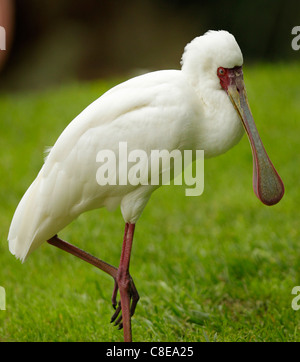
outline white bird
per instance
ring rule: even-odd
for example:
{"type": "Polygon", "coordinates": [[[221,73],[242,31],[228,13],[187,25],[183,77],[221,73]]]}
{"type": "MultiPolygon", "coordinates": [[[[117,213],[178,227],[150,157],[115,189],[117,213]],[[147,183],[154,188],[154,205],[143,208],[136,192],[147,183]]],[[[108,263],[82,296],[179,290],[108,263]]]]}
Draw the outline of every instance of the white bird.
{"type": "Polygon", "coordinates": [[[96,161],[97,153],[102,150],[112,150],[120,162],[118,150],[119,142],[127,142],[128,151],[140,149],[150,155],[151,150],[204,150],[206,157],[212,157],[224,153],[240,141],[245,129],[252,147],[253,159],[253,185],[255,193],[264,204],[271,205],[279,202],[284,193],[284,187],[280,178],[265,151],[255,126],[247,100],[242,71],[243,57],[240,49],[233,35],[225,31],[210,31],[192,40],[185,48],[181,64],[181,70],[166,70],[153,72],[136,77],[114,87],[91,104],[70,123],[56,141],[38,175],[21,200],[15,212],[9,231],[9,250],[18,258],[24,261],[32,251],[46,241],[95,265],[112,276],[115,281],[112,302],[117,311],[112,318],[120,328],[124,327],[124,341],[131,341],[131,319],[139,297],[129,273],[130,254],[135,225],[152,193],[159,185],[100,185],[95,178],[99,165],[96,161]],[[86,210],[104,207],[111,209],[120,204],[125,224],[124,240],[119,268],[114,267],[59,239],[56,234],[86,210]],[[116,298],[119,289],[121,302],[117,303],[116,298]]]}

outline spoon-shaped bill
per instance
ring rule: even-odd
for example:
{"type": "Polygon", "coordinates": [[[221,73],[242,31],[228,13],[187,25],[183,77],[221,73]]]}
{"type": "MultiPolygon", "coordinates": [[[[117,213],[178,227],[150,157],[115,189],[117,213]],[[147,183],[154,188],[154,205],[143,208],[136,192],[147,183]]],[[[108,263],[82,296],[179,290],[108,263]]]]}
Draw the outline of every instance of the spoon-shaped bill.
{"type": "Polygon", "coordinates": [[[240,73],[235,77],[233,78],[230,85],[228,86],[227,93],[229,97],[240,117],[249,139],[252,150],[253,158],[253,188],[256,195],[265,205],[273,205],[279,202],[283,196],[284,192],[284,186],[282,181],[269,158],[266,152],[255,125],[253,117],[251,113],[247,97],[242,73],[240,73]]]}

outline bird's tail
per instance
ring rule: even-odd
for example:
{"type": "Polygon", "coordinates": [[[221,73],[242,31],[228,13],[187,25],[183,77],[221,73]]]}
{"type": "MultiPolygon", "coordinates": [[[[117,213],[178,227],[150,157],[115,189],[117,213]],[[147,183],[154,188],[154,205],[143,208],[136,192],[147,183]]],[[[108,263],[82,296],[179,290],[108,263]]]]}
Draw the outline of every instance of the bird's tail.
{"type": "Polygon", "coordinates": [[[40,181],[38,176],[28,189],[21,200],[15,212],[10,226],[8,238],[10,252],[23,262],[24,262],[29,253],[41,244],[44,240],[37,239],[37,226],[40,222],[41,215],[40,214],[38,198],[39,196],[39,185],[40,181]]]}

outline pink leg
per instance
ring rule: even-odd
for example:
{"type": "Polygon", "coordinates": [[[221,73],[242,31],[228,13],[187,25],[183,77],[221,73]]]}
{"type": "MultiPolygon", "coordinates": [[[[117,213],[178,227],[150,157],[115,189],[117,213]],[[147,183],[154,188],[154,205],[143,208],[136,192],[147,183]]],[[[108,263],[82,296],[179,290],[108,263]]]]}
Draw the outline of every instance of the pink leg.
{"type": "Polygon", "coordinates": [[[130,302],[132,293],[131,292],[131,278],[129,272],[130,257],[131,253],[135,224],[126,223],[125,228],[122,250],[119,267],[116,278],[120,294],[122,313],[122,321],[124,332],[124,342],[132,342],[131,325],[131,313],[130,302]]]}
{"type": "Polygon", "coordinates": [[[119,325],[119,330],[124,326],[124,337],[125,341],[131,341],[131,328],[130,321],[135,311],[136,306],[139,299],[139,295],[136,289],[133,281],[129,273],[129,263],[134,229],[135,225],[133,224],[125,224],[125,230],[120,265],[119,269],[97,258],[69,243],[57,237],[57,235],[48,240],[48,243],[76,256],[102,270],[112,276],[115,282],[112,298],[112,303],[116,311],[112,317],[111,322],[116,320],[115,325],[119,325]],[[118,289],[120,291],[121,303],[116,301],[118,289]],[[126,321],[122,323],[123,315],[126,321]],[[119,315],[122,308],[122,314],[120,317],[119,315]]]}
{"type": "Polygon", "coordinates": [[[85,261],[93,265],[102,270],[113,277],[115,280],[116,278],[117,272],[117,268],[107,263],[102,260],[97,258],[90,254],[63,240],[59,238],[58,238],[56,234],[55,236],[48,240],[47,242],[52,245],[57,247],[75,256],[80,258],[85,261]]]}

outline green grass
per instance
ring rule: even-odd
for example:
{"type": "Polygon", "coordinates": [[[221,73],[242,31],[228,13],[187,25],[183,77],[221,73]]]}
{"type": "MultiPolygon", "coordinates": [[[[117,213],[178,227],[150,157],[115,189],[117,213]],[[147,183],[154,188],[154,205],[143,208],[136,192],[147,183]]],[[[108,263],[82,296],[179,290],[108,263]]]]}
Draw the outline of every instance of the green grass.
{"type": "MultiPolygon", "coordinates": [[[[132,323],[134,341],[300,341],[300,313],[291,308],[293,286],[300,285],[299,201],[300,157],[299,137],[300,131],[300,107],[299,64],[278,65],[258,65],[245,69],[246,84],[251,108],[266,149],[283,179],[286,187],[286,195],[278,205],[268,208],[257,200],[252,189],[252,155],[246,136],[234,149],[222,156],[205,162],[205,191],[201,197],[184,197],[184,186],[165,186],[154,193],[136,228],[131,263],[131,273],[141,297],[132,323]]],[[[0,96],[0,161],[1,168],[0,189],[1,196],[0,211],[0,285],[6,289],[7,311],[0,311],[0,341],[122,341],[123,337],[109,322],[113,311],[110,302],[113,282],[107,275],[76,258],[46,244],[34,252],[25,264],[21,264],[8,251],[6,239],[12,215],[19,200],[36,175],[42,164],[44,147],[52,145],[65,126],[86,106],[115,83],[99,81],[85,84],[73,84],[39,93],[25,93],[0,96]]],[[[110,213],[103,209],[84,214],[61,233],[62,237],[114,265],[118,265],[124,226],[120,211],[110,213]]]]}

